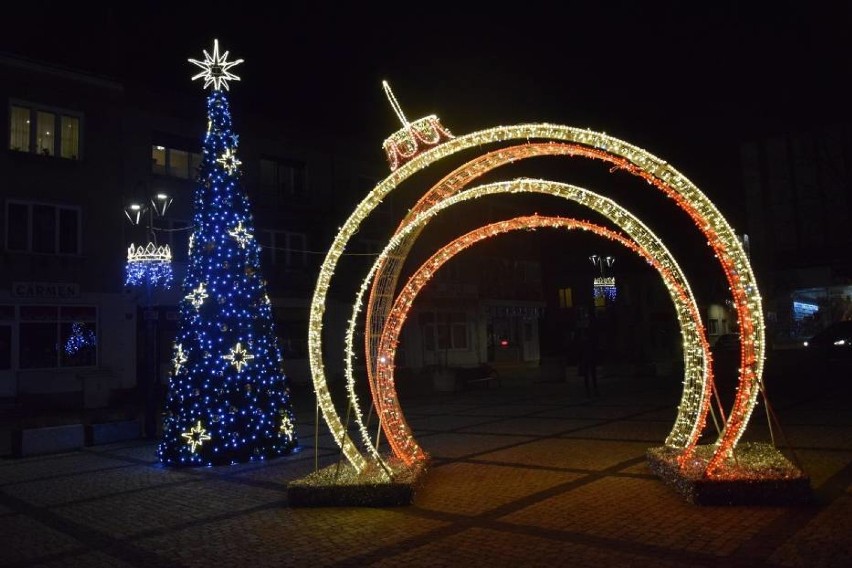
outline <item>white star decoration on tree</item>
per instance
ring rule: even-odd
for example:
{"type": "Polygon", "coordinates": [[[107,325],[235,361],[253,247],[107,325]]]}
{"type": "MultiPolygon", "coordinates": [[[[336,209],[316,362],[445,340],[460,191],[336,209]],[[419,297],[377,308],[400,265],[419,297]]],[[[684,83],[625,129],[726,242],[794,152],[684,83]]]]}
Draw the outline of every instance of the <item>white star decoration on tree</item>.
{"type": "Polygon", "coordinates": [[[196,309],[200,308],[201,304],[203,303],[204,299],[208,297],[204,283],[199,283],[199,286],[190,293],[186,297],[193,305],[196,309]]]}
{"type": "Polygon", "coordinates": [[[233,230],[227,233],[237,241],[241,248],[245,248],[248,243],[253,237],[247,230],[243,225],[242,221],[240,221],[233,230]]]}
{"type": "Polygon", "coordinates": [[[204,70],[191,78],[193,79],[204,78],[204,89],[212,85],[214,90],[229,89],[228,80],[238,81],[241,79],[229,71],[229,69],[243,62],[242,58],[229,63],[227,59],[229,52],[225,51],[221,56],[219,52],[218,40],[214,39],[214,45],[212,57],[206,50],[203,50],[205,58],[204,62],[192,59],[188,61],[204,70]]]}
{"type": "Polygon", "coordinates": [[[211,436],[206,433],[206,429],[202,427],[201,421],[199,420],[196,425],[187,432],[181,434],[181,435],[191,447],[191,452],[195,453],[197,447],[202,445],[203,442],[211,439],[211,436]]]}
{"type": "Polygon", "coordinates": [[[238,373],[241,372],[243,365],[247,365],[250,360],[254,359],[254,356],[247,352],[242,346],[239,341],[234,348],[232,348],[229,354],[222,357],[228,360],[236,367],[238,373]]]}
{"type": "Polygon", "coordinates": [[[225,170],[231,175],[235,173],[242,162],[236,158],[236,155],[232,149],[227,148],[220,158],[217,159],[217,162],[222,164],[225,170]]]}
{"type": "Polygon", "coordinates": [[[173,359],[174,367],[174,374],[177,375],[180,371],[181,367],[187,362],[187,357],[182,348],[182,344],[177,344],[175,354],[173,359]]]}
{"type": "Polygon", "coordinates": [[[293,439],[294,428],[293,424],[288,415],[282,415],[282,422],[280,428],[280,433],[284,435],[289,439],[293,439]]]}

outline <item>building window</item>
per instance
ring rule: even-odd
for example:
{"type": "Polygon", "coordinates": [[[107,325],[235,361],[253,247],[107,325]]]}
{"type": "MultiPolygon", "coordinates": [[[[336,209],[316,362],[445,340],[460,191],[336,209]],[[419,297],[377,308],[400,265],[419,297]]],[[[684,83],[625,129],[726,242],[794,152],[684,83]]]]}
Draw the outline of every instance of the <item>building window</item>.
{"type": "Polygon", "coordinates": [[[78,160],[80,156],[81,114],[72,112],[20,103],[13,103],[10,108],[10,127],[9,148],[12,150],[48,156],[58,156],[65,159],[78,160]]]}
{"type": "Polygon", "coordinates": [[[6,208],[6,251],[27,252],[50,254],[77,255],[81,253],[81,212],[79,208],[58,206],[47,204],[8,201],[6,208]]]}
{"type": "Polygon", "coordinates": [[[282,265],[288,268],[299,268],[307,265],[307,238],[304,233],[284,231],[261,231],[261,244],[263,251],[264,261],[273,265],[282,265]]]}
{"type": "Polygon", "coordinates": [[[423,331],[424,348],[428,351],[454,349],[459,350],[468,348],[468,323],[464,312],[424,312],[419,315],[419,322],[423,331]]]}
{"type": "Polygon", "coordinates": [[[572,288],[562,288],[558,290],[559,306],[561,308],[569,308],[573,307],[573,301],[572,288]]]}
{"type": "Polygon", "coordinates": [[[0,371],[5,370],[10,370],[12,367],[12,328],[15,318],[15,307],[11,305],[0,305],[0,371]]]}
{"type": "Polygon", "coordinates": [[[92,306],[21,306],[19,322],[19,368],[24,369],[39,369],[77,367],[91,367],[97,365],[97,309],[92,306]]]}
{"type": "Polygon", "coordinates": [[[303,196],[306,190],[306,163],[292,160],[278,160],[260,159],[260,183],[262,190],[273,193],[277,199],[282,199],[303,196]]]}
{"type": "Polygon", "coordinates": [[[710,318],[708,321],[708,335],[720,335],[719,324],[719,320],[715,318],[710,318]]]}
{"type": "Polygon", "coordinates": [[[152,162],[152,173],[160,175],[166,175],[182,179],[194,179],[201,164],[202,156],[200,153],[193,153],[183,150],[173,148],[169,148],[161,145],[153,145],[151,158],[152,162]]]}

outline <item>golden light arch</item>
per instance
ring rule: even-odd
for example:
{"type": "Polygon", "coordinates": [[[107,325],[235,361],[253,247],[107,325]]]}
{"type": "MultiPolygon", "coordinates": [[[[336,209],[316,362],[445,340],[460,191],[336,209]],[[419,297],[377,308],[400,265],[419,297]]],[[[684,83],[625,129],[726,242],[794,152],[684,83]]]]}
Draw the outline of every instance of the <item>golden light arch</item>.
{"type": "Polygon", "coordinates": [[[311,370],[318,404],[334,438],[352,465],[361,472],[368,464],[350,439],[333,405],[326,380],[322,358],[322,320],[325,302],[335,268],[347,244],[360,225],[390,191],[418,171],[457,152],[475,147],[504,142],[537,140],[574,143],[600,152],[624,163],[674,200],[692,219],[707,239],[722,267],[731,289],[741,331],[741,354],[740,379],[734,403],[713,455],[706,468],[706,474],[712,476],[730,454],[742,435],[757,401],[763,369],[764,347],[764,332],[761,302],[753,272],[735,232],[708,198],[684,176],[664,161],[640,148],[602,133],[565,126],[546,124],[528,124],[488,129],[449,140],[413,158],[394,171],[374,188],[358,205],[337,234],[321,267],[311,304],[308,339],[311,370]]]}
{"type": "MultiPolygon", "coordinates": [[[[367,452],[375,459],[381,461],[376,446],[371,443],[357,398],[352,363],[354,352],[354,333],[368,284],[385,264],[387,259],[396,256],[403,243],[408,243],[411,236],[418,234],[427,223],[443,211],[461,202],[484,197],[516,193],[543,193],[576,202],[604,216],[624,230],[652,265],[661,273],[674,304],[684,343],[684,388],[675,424],[666,441],[667,446],[682,449],[686,458],[690,456],[702,431],[709,406],[712,371],[710,365],[710,351],[697,305],[683,273],[661,240],[635,216],[610,199],[574,185],[542,180],[519,179],[469,188],[463,192],[447,196],[402,225],[379,254],[364,279],[355,300],[346,336],[346,366],[347,388],[351,406],[367,452]]],[[[377,385],[372,381],[370,385],[374,405],[377,409],[389,407],[379,399],[377,385]]],[[[383,336],[398,317],[390,313],[383,325],[383,336]]],[[[403,458],[408,466],[416,460],[403,458]]],[[[399,414],[398,405],[391,404],[399,414]]]]}
{"type": "MultiPolygon", "coordinates": [[[[379,343],[375,398],[383,429],[395,456],[409,466],[426,459],[426,455],[420,448],[404,418],[396,393],[394,377],[394,364],[399,335],[411,308],[418,294],[440,268],[457,254],[483,240],[512,231],[551,228],[587,231],[616,242],[641,256],[659,272],[675,303],[685,343],[689,341],[686,335],[704,339],[704,332],[697,306],[688,300],[688,292],[674,273],[639,244],[619,233],[593,223],[569,218],[532,215],[519,217],[485,225],[455,239],[440,249],[414,272],[396,298],[379,343]],[[684,314],[683,310],[688,310],[688,322],[684,314]]],[[[694,355],[710,348],[704,340],[702,347],[688,346],[684,351],[694,355]]],[[[697,440],[697,434],[696,439],[691,441],[693,448],[697,440]]]]}
{"type": "MultiPolygon", "coordinates": [[[[682,449],[688,458],[697,442],[703,428],[709,406],[712,372],[709,364],[710,351],[697,305],[682,271],[658,237],[636,217],[610,199],[573,185],[541,180],[519,179],[474,187],[446,198],[421,213],[401,227],[378,256],[363,282],[354,303],[352,316],[346,338],[347,363],[346,370],[349,396],[364,444],[375,459],[381,459],[374,445],[370,444],[369,435],[363,422],[354,387],[354,377],[352,373],[353,338],[367,285],[387,257],[395,254],[399,244],[405,242],[410,235],[417,233],[434,217],[446,209],[460,202],[483,197],[511,193],[544,193],[573,201],[601,214],[622,227],[643,256],[662,276],[674,304],[684,343],[684,387],[677,418],[671,432],[665,441],[667,446],[682,449]]],[[[402,413],[394,401],[382,401],[375,384],[370,383],[374,406],[379,409],[395,408],[393,413],[402,413]]],[[[399,314],[391,312],[384,325],[383,340],[389,328],[401,323],[399,314]]],[[[394,448],[398,455],[406,454],[398,450],[404,443],[394,448]]],[[[408,466],[416,460],[403,458],[408,466]]],[[[443,249],[437,255],[449,256],[443,249]]]]}

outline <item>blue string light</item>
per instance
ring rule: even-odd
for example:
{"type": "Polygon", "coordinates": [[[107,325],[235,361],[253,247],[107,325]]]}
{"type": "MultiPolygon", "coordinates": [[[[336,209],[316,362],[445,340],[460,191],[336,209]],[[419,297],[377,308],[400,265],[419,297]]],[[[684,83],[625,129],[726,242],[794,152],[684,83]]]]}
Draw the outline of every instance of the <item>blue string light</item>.
{"type": "Polygon", "coordinates": [[[171,262],[164,260],[144,260],[128,259],[125,269],[125,286],[140,287],[145,286],[160,287],[166,289],[170,289],[173,281],[173,275],[171,262]]]}
{"type": "Polygon", "coordinates": [[[97,342],[95,333],[90,329],[86,327],[80,322],[73,322],[71,332],[66,341],[64,349],[67,355],[74,355],[86,348],[91,347],[95,347],[97,342]]]}
{"type": "Polygon", "coordinates": [[[224,91],[214,89],[207,98],[208,129],[203,145],[203,157],[194,199],[194,229],[189,254],[173,360],[174,365],[167,396],[163,438],[158,448],[159,461],[169,465],[213,465],[238,463],[285,455],[298,449],[288,381],[281,367],[281,352],[274,329],[272,310],[260,268],[260,247],[254,237],[254,225],[248,198],[239,181],[239,161],[236,157],[237,138],[232,131],[229,103],[224,91]]]}

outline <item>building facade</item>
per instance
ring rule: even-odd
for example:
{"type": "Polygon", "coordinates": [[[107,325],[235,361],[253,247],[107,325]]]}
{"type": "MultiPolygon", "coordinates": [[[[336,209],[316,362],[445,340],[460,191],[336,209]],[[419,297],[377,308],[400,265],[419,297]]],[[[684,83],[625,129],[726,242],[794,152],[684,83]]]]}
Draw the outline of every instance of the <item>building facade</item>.
{"type": "MultiPolygon", "coordinates": [[[[159,410],[172,367],[172,341],[177,330],[179,302],[192,225],[194,184],[205,128],[204,97],[158,92],[9,55],[0,57],[0,91],[8,145],[1,154],[0,223],[0,401],[24,422],[40,423],[59,409],[113,409],[112,417],[141,418],[147,435],[156,435],[159,410]],[[171,288],[127,287],[124,275],[128,246],[150,243],[171,247],[174,278],[171,288]],[[169,208],[161,215],[149,204],[163,196],[169,208]],[[131,204],[149,208],[134,224],[131,204]]],[[[379,152],[368,160],[288,131],[285,116],[273,117],[242,110],[235,94],[234,127],[239,135],[243,182],[250,199],[287,375],[295,386],[311,383],[307,352],[309,307],[318,269],[341,223],[389,171],[379,152]]],[[[508,236],[489,249],[488,245],[443,269],[418,302],[402,333],[398,362],[405,369],[494,367],[537,369],[542,359],[541,326],[547,304],[540,256],[535,247],[512,245],[508,236]]],[[[324,339],[330,349],[342,348],[353,297],[368,266],[406,213],[406,204],[389,195],[348,247],[326,305],[324,339]]],[[[424,258],[442,244],[440,223],[459,230],[464,211],[433,222],[439,232],[416,245],[411,259],[424,258]]],[[[326,373],[333,380],[343,378],[343,360],[332,356],[326,359],[326,373]]]]}
{"type": "Polygon", "coordinates": [[[753,140],[742,145],[741,156],[751,254],[763,292],[769,339],[777,346],[797,345],[831,323],[852,318],[852,212],[852,130],[847,123],[753,140]]]}

